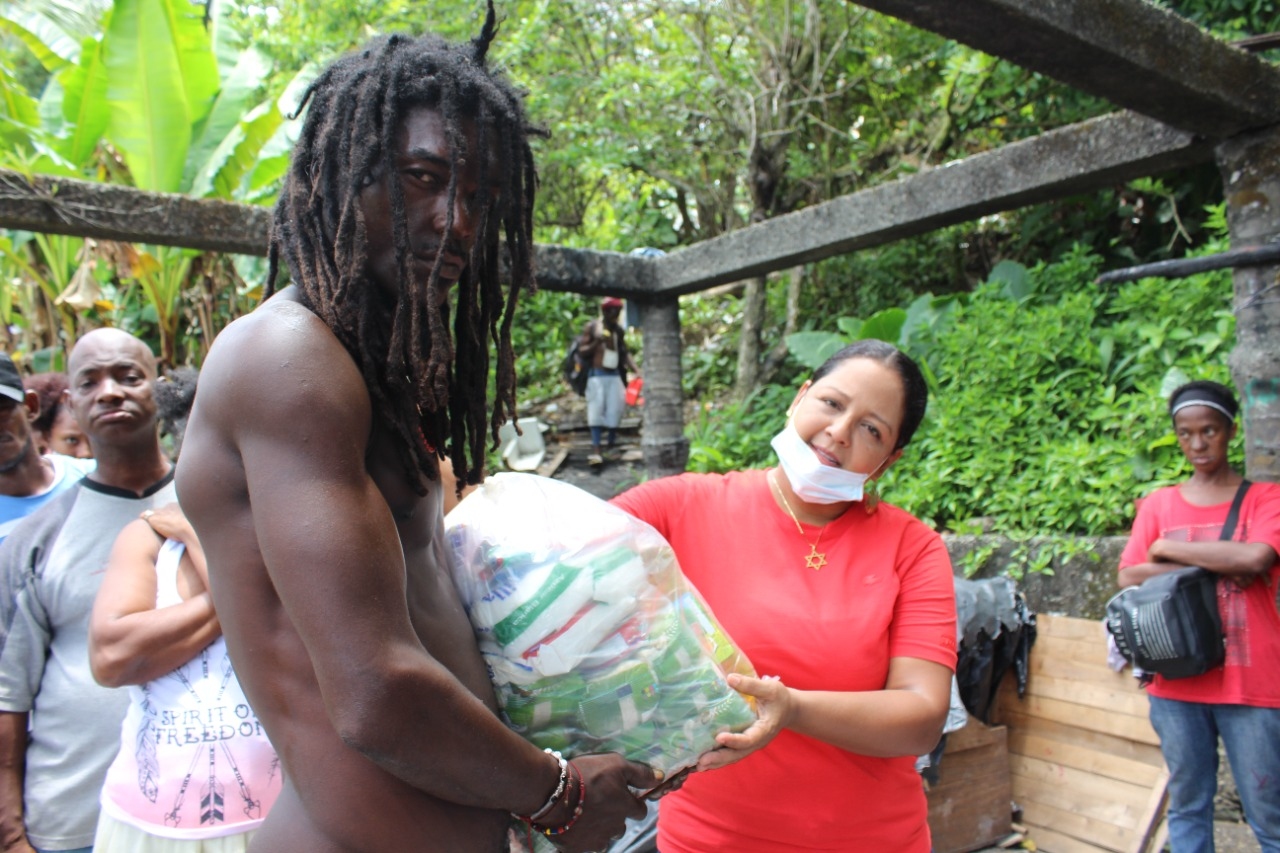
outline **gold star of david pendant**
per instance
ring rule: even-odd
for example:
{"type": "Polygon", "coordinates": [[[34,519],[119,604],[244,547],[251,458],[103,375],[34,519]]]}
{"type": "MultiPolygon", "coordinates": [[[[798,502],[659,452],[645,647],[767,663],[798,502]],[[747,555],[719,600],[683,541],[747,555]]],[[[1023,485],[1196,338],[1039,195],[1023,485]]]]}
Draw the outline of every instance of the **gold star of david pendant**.
{"type": "Polygon", "coordinates": [[[827,564],[825,553],[817,552],[816,548],[816,544],[811,544],[811,552],[806,558],[806,566],[817,571],[827,564]]]}

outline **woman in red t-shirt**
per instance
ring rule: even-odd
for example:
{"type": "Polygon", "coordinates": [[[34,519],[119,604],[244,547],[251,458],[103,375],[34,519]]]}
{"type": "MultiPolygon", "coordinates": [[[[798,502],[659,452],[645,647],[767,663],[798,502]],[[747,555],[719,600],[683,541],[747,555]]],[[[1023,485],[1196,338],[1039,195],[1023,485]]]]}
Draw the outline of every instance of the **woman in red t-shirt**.
{"type": "Polygon", "coordinates": [[[1280,577],[1280,484],[1254,482],[1245,494],[1232,540],[1219,540],[1231,503],[1243,479],[1228,462],[1228,445],[1236,434],[1237,398],[1227,386],[1199,380],[1177,388],[1170,397],[1169,409],[1179,446],[1194,470],[1190,478],[1179,485],[1158,489],[1140,502],[1129,541],[1120,559],[1119,586],[1134,586],[1154,575],[1186,566],[1199,566],[1218,574],[1218,604],[1223,620],[1226,654],[1223,664],[1199,676],[1171,680],[1157,675],[1149,686],[1150,716],[1170,772],[1168,825],[1172,853],[1196,853],[1213,850],[1213,802],[1217,788],[1218,740],[1223,742],[1247,818],[1265,853],[1280,852],[1280,797],[1275,793],[1280,774],[1280,618],[1275,597],[1280,577]]]}
{"type": "Polygon", "coordinates": [[[864,493],[864,482],[877,480],[901,455],[924,415],[928,392],[916,363],[887,343],[866,340],[842,349],[800,387],[789,409],[787,425],[773,441],[780,467],[715,475],[690,474],[650,481],[614,499],[614,503],[653,525],[671,544],[684,573],[763,678],[729,677],[733,687],[757,700],[762,718],[744,733],[719,735],[720,749],[702,756],[684,787],[661,800],[658,846],[662,853],[732,850],[736,853],[775,853],[780,850],[928,852],[927,806],[914,758],[936,747],[947,712],[956,653],[955,600],[950,560],[938,534],[911,515],[864,493]]]}

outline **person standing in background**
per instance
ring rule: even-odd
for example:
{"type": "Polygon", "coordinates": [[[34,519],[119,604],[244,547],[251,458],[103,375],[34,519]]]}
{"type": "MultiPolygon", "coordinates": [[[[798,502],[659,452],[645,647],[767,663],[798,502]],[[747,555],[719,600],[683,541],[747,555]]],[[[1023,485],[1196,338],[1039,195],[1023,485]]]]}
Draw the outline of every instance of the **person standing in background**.
{"type": "Polygon", "coordinates": [[[1118,580],[1120,588],[1136,585],[1158,574],[1193,565],[1217,574],[1217,600],[1225,636],[1224,663],[1200,675],[1172,680],[1156,674],[1147,689],[1152,722],[1170,773],[1168,823],[1171,853],[1207,853],[1214,849],[1214,801],[1218,784],[1218,742],[1222,741],[1247,819],[1264,853],[1280,853],[1280,603],[1276,600],[1280,581],[1280,483],[1250,483],[1244,495],[1233,537],[1225,542],[1219,539],[1231,505],[1244,479],[1229,463],[1228,448],[1237,431],[1238,402],[1230,387],[1203,379],[1180,386],[1170,395],[1168,409],[1180,449],[1192,467],[1192,475],[1183,483],[1158,489],[1140,501],[1129,540],[1121,556],[1118,580]]]}
{"type": "MultiPolygon", "coordinates": [[[[39,450],[39,434],[35,425],[41,421],[41,396],[38,391],[26,388],[9,354],[0,353],[0,542],[23,519],[47,503],[94,468],[94,462],[57,454],[47,455],[39,450]]],[[[70,415],[68,407],[62,405],[61,410],[70,415]]]]}
{"type": "Polygon", "coordinates": [[[104,775],[119,746],[120,726],[128,699],[124,692],[105,688],[94,682],[87,653],[89,616],[116,536],[143,511],[176,501],[172,465],[160,448],[154,390],[156,361],[144,342],[119,329],[95,329],[79,339],[67,362],[71,379],[67,402],[96,449],[96,469],[17,525],[0,547],[0,837],[9,852],[89,851],[95,834],[104,775]]]}
{"type": "Polygon", "coordinates": [[[607,440],[608,449],[616,445],[617,432],[625,407],[625,393],[628,371],[639,374],[639,370],[630,353],[625,340],[625,330],[619,321],[624,302],[615,296],[602,299],[599,317],[589,322],[580,336],[579,355],[590,368],[586,392],[588,425],[591,432],[592,451],[588,458],[590,465],[597,466],[603,464],[602,441],[607,440]]]}
{"type": "Polygon", "coordinates": [[[35,391],[39,399],[39,414],[33,422],[38,447],[42,454],[54,453],[81,459],[92,458],[93,453],[88,440],[64,399],[68,388],[68,376],[63,372],[45,372],[27,377],[23,383],[27,389],[35,391]]]}

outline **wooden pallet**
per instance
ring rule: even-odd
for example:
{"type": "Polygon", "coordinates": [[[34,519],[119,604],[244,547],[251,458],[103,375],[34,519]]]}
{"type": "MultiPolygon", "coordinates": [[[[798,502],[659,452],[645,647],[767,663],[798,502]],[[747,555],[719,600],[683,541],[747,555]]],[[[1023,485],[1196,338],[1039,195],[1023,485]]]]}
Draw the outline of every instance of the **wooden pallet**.
{"type": "Polygon", "coordinates": [[[971,717],[964,727],[950,734],[938,770],[938,783],[927,790],[928,818],[935,853],[964,853],[988,847],[1011,833],[1011,779],[1006,727],[1001,726],[989,727],[971,717]]]}
{"type": "Polygon", "coordinates": [[[1037,619],[1037,639],[1030,656],[1030,672],[1026,695],[1019,699],[1012,671],[1003,678],[994,719],[1008,727],[1013,800],[1021,807],[1029,835],[1044,853],[1148,853],[1156,849],[1155,836],[1166,807],[1167,774],[1156,735],[1149,722],[1147,699],[1128,670],[1117,674],[1106,665],[1107,644],[1104,629],[1099,621],[1041,614],[1037,619]]]}

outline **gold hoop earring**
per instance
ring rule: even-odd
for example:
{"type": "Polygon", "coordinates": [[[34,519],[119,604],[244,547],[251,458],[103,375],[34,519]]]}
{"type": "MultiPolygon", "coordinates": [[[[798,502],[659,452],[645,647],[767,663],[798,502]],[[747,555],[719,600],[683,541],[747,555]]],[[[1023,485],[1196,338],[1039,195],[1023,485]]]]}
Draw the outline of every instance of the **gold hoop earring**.
{"type": "Polygon", "coordinates": [[[864,490],[864,497],[863,502],[865,511],[869,515],[873,514],[877,511],[880,500],[878,492],[878,480],[871,480],[867,484],[864,490]]]}

